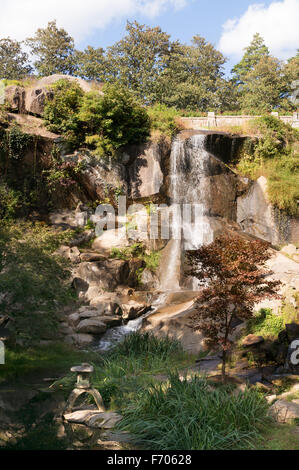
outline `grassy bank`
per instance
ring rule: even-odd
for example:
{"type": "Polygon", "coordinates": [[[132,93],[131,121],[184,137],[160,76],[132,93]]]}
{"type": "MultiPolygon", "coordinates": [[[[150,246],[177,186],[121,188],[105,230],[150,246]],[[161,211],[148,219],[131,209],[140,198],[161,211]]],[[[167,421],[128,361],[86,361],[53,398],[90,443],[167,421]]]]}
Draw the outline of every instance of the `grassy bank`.
{"type": "MultiPolygon", "coordinates": [[[[195,358],[183,351],[180,343],[166,338],[158,339],[148,334],[134,333],[110,352],[101,355],[95,352],[75,351],[66,346],[57,344],[50,348],[27,350],[23,355],[10,354],[8,363],[13,377],[17,370],[33,372],[43,378],[48,368],[52,373],[66,371],[70,365],[86,361],[94,364],[93,385],[101,392],[107,410],[117,411],[123,415],[123,419],[118,426],[120,430],[129,431],[133,438],[132,448],[166,450],[267,449],[298,450],[298,429],[295,425],[277,425],[268,416],[269,407],[264,394],[252,387],[240,393],[230,385],[223,385],[198,375],[193,375],[187,379],[179,378],[179,370],[188,370],[188,366],[194,365],[195,358]]],[[[47,449],[68,448],[69,442],[57,439],[57,428],[53,423],[53,415],[46,415],[36,429],[28,417],[28,433],[11,448],[18,449],[47,449]],[[43,436],[39,439],[39,432],[43,428],[43,436]]],[[[75,374],[70,373],[51,385],[51,390],[67,397],[76,379],[75,374]]],[[[86,405],[91,403],[86,397],[86,405]]]]}

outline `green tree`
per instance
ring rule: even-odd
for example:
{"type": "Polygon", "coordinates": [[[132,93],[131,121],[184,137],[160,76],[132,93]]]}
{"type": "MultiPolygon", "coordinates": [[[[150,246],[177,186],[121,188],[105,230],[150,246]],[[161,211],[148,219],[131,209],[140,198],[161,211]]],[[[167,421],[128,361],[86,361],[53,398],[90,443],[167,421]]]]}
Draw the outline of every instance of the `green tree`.
{"type": "Polygon", "coordinates": [[[33,63],[40,76],[45,76],[57,73],[72,75],[76,72],[76,67],[74,58],[75,56],[74,42],[73,38],[69,35],[65,29],[57,27],[56,21],[55,20],[48,23],[47,27],[43,29],[39,28],[33,37],[26,40],[26,44],[30,46],[32,54],[38,59],[33,63]]]}
{"type": "Polygon", "coordinates": [[[33,68],[28,64],[28,54],[22,51],[22,47],[21,42],[16,41],[9,38],[4,38],[0,40],[0,79],[9,79],[16,80],[21,79],[30,74],[33,68]]]}
{"type": "Polygon", "coordinates": [[[299,105],[299,92],[298,94],[299,86],[299,50],[298,48],[297,55],[293,57],[285,64],[283,72],[284,74],[284,78],[287,84],[288,92],[288,98],[291,102],[294,109],[298,109],[299,105]]]}
{"type": "Polygon", "coordinates": [[[182,109],[197,109],[205,111],[209,109],[217,108],[221,107],[222,93],[226,85],[223,75],[223,66],[226,60],[224,56],[220,52],[215,49],[213,45],[200,36],[195,36],[190,46],[173,43],[170,55],[167,62],[167,67],[162,71],[161,75],[155,85],[156,95],[156,100],[167,105],[182,109]]]}
{"type": "Polygon", "coordinates": [[[245,52],[241,61],[233,67],[232,71],[233,75],[233,79],[239,84],[242,84],[244,76],[248,74],[258,63],[263,57],[268,57],[270,53],[268,48],[265,44],[263,39],[259,33],[256,33],[253,38],[251,43],[245,50],[245,52]]]}
{"type": "Polygon", "coordinates": [[[154,99],[154,92],[156,81],[164,68],[171,48],[170,36],[157,27],[153,28],[140,24],[136,21],[132,23],[128,22],[126,27],[127,35],[113,46],[108,48],[107,55],[107,77],[109,81],[118,81],[133,90],[139,98],[151,103],[154,99]]]}
{"type": "Polygon", "coordinates": [[[287,100],[288,94],[288,84],[283,74],[283,67],[279,60],[270,56],[262,58],[246,75],[243,75],[243,82],[240,102],[242,110],[252,114],[270,112],[274,109],[283,109],[290,108],[290,105],[287,100]]]}
{"type": "Polygon", "coordinates": [[[84,79],[91,80],[100,81],[104,81],[105,77],[106,62],[105,57],[104,49],[100,47],[98,48],[93,48],[92,46],[88,46],[84,51],[76,51],[76,63],[78,67],[77,75],[84,79]]]}

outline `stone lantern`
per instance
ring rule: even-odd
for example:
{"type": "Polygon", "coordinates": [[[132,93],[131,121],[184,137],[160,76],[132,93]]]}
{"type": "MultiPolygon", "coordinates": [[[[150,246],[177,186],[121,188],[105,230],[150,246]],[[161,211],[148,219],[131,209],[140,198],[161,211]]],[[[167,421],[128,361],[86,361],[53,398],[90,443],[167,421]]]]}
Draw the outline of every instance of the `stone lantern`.
{"type": "Polygon", "coordinates": [[[72,373],[73,372],[77,373],[77,380],[74,388],[69,397],[66,408],[66,412],[71,412],[78,397],[84,393],[88,393],[93,397],[98,409],[104,413],[105,409],[101,395],[98,390],[93,388],[90,381],[91,375],[94,370],[93,366],[87,363],[83,363],[79,366],[74,366],[70,369],[72,373]]]}

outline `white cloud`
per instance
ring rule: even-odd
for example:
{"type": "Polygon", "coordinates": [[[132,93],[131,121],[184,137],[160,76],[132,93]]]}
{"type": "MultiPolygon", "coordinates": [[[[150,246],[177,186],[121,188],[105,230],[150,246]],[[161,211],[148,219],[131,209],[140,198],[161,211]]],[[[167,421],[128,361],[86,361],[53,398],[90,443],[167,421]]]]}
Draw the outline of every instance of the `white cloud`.
{"type": "Polygon", "coordinates": [[[22,40],[29,36],[33,35],[37,28],[41,27],[45,27],[50,20],[56,19],[59,27],[64,27],[75,39],[78,42],[86,38],[97,29],[101,29],[106,27],[114,20],[125,18],[132,15],[139,14],[152,18],[158,15],[168,9],[179,9],[184,7],[188,0],[77,0],[1,0],[0,9],[0,25],[1,37],[5,37],[9,36],[15,39],[22,40]]]}
{"type": "Polygon", "coordinates": [[[243,54],[243,49],[249,45],[254,34],[258,32],[264,39],[272,54],[282,59],[286,59],[294,55],[299,45],[299,0],[284,0],[273,2],[268,6],[261,4],[252,4],[240,18],[228,20],[223,26],[223,32],[218,45],[219,48],[224,54],[238,57],[243,54]]]}

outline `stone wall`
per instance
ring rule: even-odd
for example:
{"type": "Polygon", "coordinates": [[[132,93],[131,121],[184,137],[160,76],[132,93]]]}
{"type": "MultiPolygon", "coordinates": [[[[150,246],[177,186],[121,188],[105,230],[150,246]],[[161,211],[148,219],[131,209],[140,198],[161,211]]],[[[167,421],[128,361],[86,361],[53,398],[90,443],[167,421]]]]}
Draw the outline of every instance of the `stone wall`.
{"type": "MultiPolygon", "coordinates": [[[[207,117],[180,117],[179,122],[184,129],[189,129],[198,130],[208,128],[215,128],[223,126],[241,126],[245,123],[251,120],[262,116],[233,116],[217,115],[214,113],[208,113],[207,117]]],[[[295,128],[299,128],[299,114],[294,112],[293,116],[279,116],[278,113],[271,113],[276,117],[282,120],[282,121],[291,125],[295,128]]]]}

